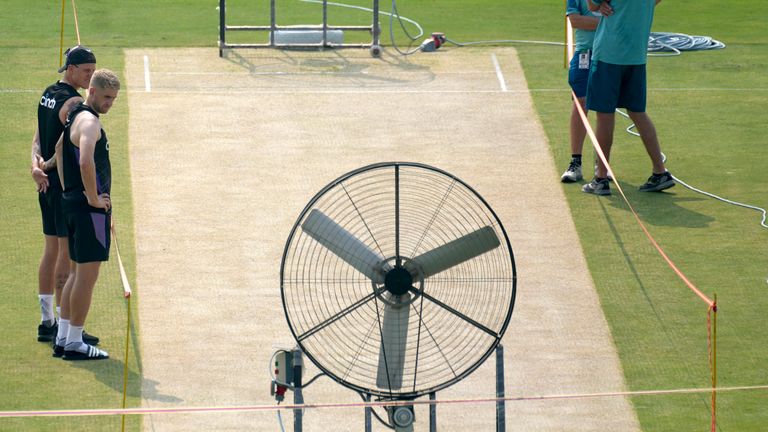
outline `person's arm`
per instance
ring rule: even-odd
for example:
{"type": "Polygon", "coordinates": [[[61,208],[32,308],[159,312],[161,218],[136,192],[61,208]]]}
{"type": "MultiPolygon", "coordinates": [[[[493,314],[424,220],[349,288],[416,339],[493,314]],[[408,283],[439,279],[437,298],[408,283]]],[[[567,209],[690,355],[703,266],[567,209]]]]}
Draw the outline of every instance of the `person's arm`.
{"type": "MultiPolygon", "coordinates": [[[[59,178],[63,191],[64,187],[63,158],[63,141],[64,135],[62,134],[56,144],[55,149],[55,153],[54,157],[56,162],[56,168],[59,175],[59,178]]],[[[64,132],[65,133],[69,132],[66,129],[64,132]]]]}
{"type": "Polygon", "coordinates": [[[569,14],[568,17],[571,23],[572,27],[578,29],[594,31],[596,29],[599,22],[599,17],[576,14],[569,14]]]}
{"type": "Polygon", "coordinates": [[[613,9],[610,4],[610,0],[588,0],[588,9],[593,12],[598,11],[605,17],[611,16],[613,13],[613,9]]]}
{"type": "Polygon", "coordinates": [[[109,195],[105,193],[100,195],[98,194],[94,156],[96,144],[101,134],[101,129],[99,121],[95,116],[85,116],[78,119],[78,127],[76,133],[79,134],[78,145],[80,152],[80,156],[79,165],[83,184],[85,189],[84,193],[90,206],[109,210],[110,206],[109,195]]]}
{"type": "Polygon", "coordinates": [[[63,125],[66,123],[67,117],[69,113],[75,105],[79,104],[79,103],[83,102],[83,98],[79,96],[75,96],[66,100],[59,112],[59,119],[63,125]]]}
{"type": "Polygon", "coordinates": [[[36,184],[37,192],[46,192],[49,184],[47,175],[46,175],[42,166],[44,162],[41,154],[40,145],[39,131],[36,127],[31,148],[31,175],[36,184]]]}

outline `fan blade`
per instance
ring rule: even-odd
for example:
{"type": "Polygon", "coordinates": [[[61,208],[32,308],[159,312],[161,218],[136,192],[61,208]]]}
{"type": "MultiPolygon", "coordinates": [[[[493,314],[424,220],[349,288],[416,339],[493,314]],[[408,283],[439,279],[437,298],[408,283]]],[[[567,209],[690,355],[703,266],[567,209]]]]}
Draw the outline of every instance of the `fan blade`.
{"type": "Polygon", "coordinates": [[[425,279],[492,250],[499,246],[500,242],[493,227],[487,226],[463,236],[416,257],[404,265],[413,275],[417,274],[416,267],[421,268],[425,279]]]}
{"type": "Polygon", "coordinates": [[[400,307],[385,305],[381,334],[382,340],[380,348],[377,377],[377,386],[383,389],[398,390],[402,387],[409,318],[410,305],[406,304],[400,307]]]}
{"type": "Polygon", "coordinates": [[[319,210],[313,209],[302,224],[302,229],[311,237],[377,284],[384,283],[384,275],[390,266],[385,264],[384,257],[370,248],[319,210]]]}

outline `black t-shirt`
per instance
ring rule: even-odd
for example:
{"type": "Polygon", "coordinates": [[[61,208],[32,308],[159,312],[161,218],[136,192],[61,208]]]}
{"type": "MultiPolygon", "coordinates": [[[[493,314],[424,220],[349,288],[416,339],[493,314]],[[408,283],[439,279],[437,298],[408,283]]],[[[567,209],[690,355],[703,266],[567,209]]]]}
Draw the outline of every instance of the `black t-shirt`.
{"type": "MultiPolygon", "coordinates": [[[[40,151],[43,158],[47,161],[55,155],[55,146],[63,131],[64,127],[59,117],[60,112],[66,101],[73,97],[79,97],[80,95],[75,88],[68,84],[58,81],[45,89],[39,101],[37,117],[38,121],[38,128],[40,144],[40,151]]],[[[53,187],[59,187],[60,184],[57,170],[52,170],[46,173],[49,177],[49,184],[53,187]]]]}
{"type": "MultiPolygon", "coordinates": [[[[77,115],[87,111],[98,117],[98,113],[86,105],[81,103],[75,106],[69,114],[65,128],[63,144],[63,160],[64,192],[80,192],[84,191],[84,186],[82,180],[79,163],[80,155],[80,149],[71,142],[71,127],[77,115]]],[[[109,158],[109,145],[106,133],[102,127],[101,131],[101,137],[96,144],[94,154],[94,159],[96,175],[97,189],[98,194],[106,193],[109,194],[111,189],[111,164],[109,158]]],[[[84,195],[83,199],[87,202],[84,195]]]]}

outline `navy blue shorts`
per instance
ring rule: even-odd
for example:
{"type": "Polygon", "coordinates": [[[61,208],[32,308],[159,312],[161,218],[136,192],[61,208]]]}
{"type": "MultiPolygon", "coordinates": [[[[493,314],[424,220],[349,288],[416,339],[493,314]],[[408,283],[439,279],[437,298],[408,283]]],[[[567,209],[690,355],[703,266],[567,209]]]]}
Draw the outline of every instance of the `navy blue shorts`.
{"type": "Polygon", "coordinates": [[[646,112],[646,65],[617,65],[597,61],[592,63],[587,92],[587,109],[602,113],[613,113],[616,108],[624,108],[633,112],[646,112]]]}
{"type": "MultiPolygon", "coordinates": [[[[586,68],[579,68],[579,57],[580,53],[576,51],[570,62],[568,77],[568,83],[575,94],[577,98],[581,98],[586,97],[587,93],[588,81],[590,72],[589,63],[586,68]]],[[[591,63],[591,52],[586,51],[588,53],[591,63]]]]}
{"type": "Polygon", "coordinates": [[[62,203],[67,226],[69,251],[71,259],[77,263],[83,263],[99,261],[108,261],[111,238],[110,228],[111,224],[111,212],[107,213],[102,209],[89,206],[82,191],[64,192],[62,203]]]}
{"type": "Polygon", "coordinates": [[[43,233],[48,236],[65,237],[67,236],[66,224],[62,209],[61,200],[62,193],[60,188],[50,184],[46,192],[40,193],[38,198],[42,219],[43,233]]]}

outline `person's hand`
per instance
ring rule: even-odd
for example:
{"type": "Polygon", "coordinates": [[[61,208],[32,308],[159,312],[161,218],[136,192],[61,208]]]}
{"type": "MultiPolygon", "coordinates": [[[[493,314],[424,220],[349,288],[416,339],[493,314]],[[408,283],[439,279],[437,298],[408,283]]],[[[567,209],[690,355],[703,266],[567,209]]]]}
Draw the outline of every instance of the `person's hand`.
{"type": "Polygon", "coordinates": [[[613,9],[611,5],[610,4],[610,0],[606,0],[601,3],[599,7],[599,12],[604,16],[611,16],[613,13],[613,9]]]}
{"type": "Polygon", "coordinates": [[[111,200],[109,194],[105,193],[101,193],[103,194],[98,195],[95,200],[88,199],[88,204],[92,207],[105,209],[105,211],[109,212],[111,208],[111,200]]]}
{"type": "Polygon", "coordinates": [[[32,177],[35,182],[37,192],[46,192],[49,185],[48,177],[42,169],[38,167],[34,167],[31,172],[32,177]]]}

